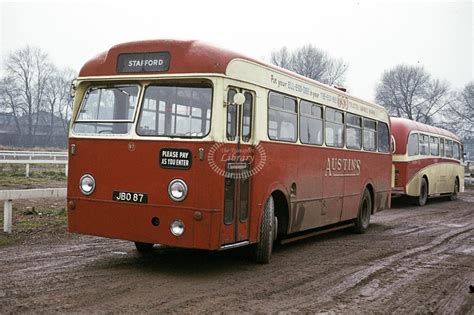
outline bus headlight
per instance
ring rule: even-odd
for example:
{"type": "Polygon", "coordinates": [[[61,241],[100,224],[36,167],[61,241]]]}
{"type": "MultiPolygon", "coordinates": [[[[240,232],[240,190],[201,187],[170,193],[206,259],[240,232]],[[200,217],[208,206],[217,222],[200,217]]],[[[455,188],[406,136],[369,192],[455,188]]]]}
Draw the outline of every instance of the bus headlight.
{"type": "Polygon", "coordinates": [[[177,201],[181,201],[185,199],[187,195],[188,191],[187,185],[186,184],[183,180],[179,179],[174,179],[169,183],[168,190],[169,196],[172,200],[177,201]]]}
{"type": "Polygon", "coordinates": [[[92,194],[95,189],[96,183],[95,185],[95,180],[92,175],[88,174],[81,176],[79,187],[82,193],[87,196],[92,194]]]}
{"type": "Polygon", "coordinates": [[[170,230],[173,235],[177,236],[181,236],[184,232],[184,223],[180,220],[173,220],[170,226],[170,230]]]}

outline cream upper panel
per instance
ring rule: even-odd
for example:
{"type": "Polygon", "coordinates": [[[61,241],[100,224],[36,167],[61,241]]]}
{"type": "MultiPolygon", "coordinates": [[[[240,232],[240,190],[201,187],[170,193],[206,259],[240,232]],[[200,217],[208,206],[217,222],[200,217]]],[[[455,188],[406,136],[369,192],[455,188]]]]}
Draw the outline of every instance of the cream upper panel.
{"type": "Polygon", "coordinates": [[[363,116],[385,122],[389,120],[387,113],[383,107],[357,99],[330,87],[316,82],[312,84],[304,80],[255,63],[240,59],[234,59],[229,64],[225,73],[231,78],[248,82],[276,91],[321,104],[333,107],[363,116]]]}

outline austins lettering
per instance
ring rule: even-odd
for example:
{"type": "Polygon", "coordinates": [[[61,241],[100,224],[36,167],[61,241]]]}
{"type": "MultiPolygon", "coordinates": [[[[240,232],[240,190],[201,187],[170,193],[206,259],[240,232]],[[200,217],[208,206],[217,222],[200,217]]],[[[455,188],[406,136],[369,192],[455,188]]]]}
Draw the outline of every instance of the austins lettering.
{"type": "Polygon", "coordinates": [[[326,165],[325,176],[356,176],[360,175],[361,161],[357,159],[335,158],[328,158],[326,165]]]}

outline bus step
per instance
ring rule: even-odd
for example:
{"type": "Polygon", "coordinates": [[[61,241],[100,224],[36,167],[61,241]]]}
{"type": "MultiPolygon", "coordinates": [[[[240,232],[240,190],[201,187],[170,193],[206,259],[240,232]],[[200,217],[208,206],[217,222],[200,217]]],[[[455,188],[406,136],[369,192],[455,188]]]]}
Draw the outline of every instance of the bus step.
{"type": "Polygon", "coordinates": [[[244,246],[249,244],[249,241],[243,241],[241,242],[235,243],[221,246],[219,250],[225,250],[240,247],[244,246]]]}
{"type": "Polygon", "coordinates": [[[326,233],[343,229],[354,226],[354,223],[350,223],[346,224],[330,228],[307,233],[308,234],[299,235],[295,237],[287,238],[280,241],[280,244],[284,245],[285,244],[289,243],[303,239],[326,233]]]}

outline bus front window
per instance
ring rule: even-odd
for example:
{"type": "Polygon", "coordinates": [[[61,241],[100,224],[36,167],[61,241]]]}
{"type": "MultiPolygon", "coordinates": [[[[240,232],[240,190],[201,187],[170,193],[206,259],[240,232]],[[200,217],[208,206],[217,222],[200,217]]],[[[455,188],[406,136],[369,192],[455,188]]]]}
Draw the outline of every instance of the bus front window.
{"type": "Polygon", "coordinates": [[[118,85],[114,86],[90,87],[85,94],[81,107],[73,127],[73,131],[77,134],[128,134],[133,121],[133,115],[135,110],[138,97],[139,87],[134,85],[118,85]]]}
{"type": "Polygon", "coordinates": [[[138,135],[147,136],[186,137],[196,137],[200,138],[206,136],[210,130],[211,107],[212,101],[212,87],[182,86],[161,86],[151,85],[146,88],[140,115],[137,131],[138,135]]]}

